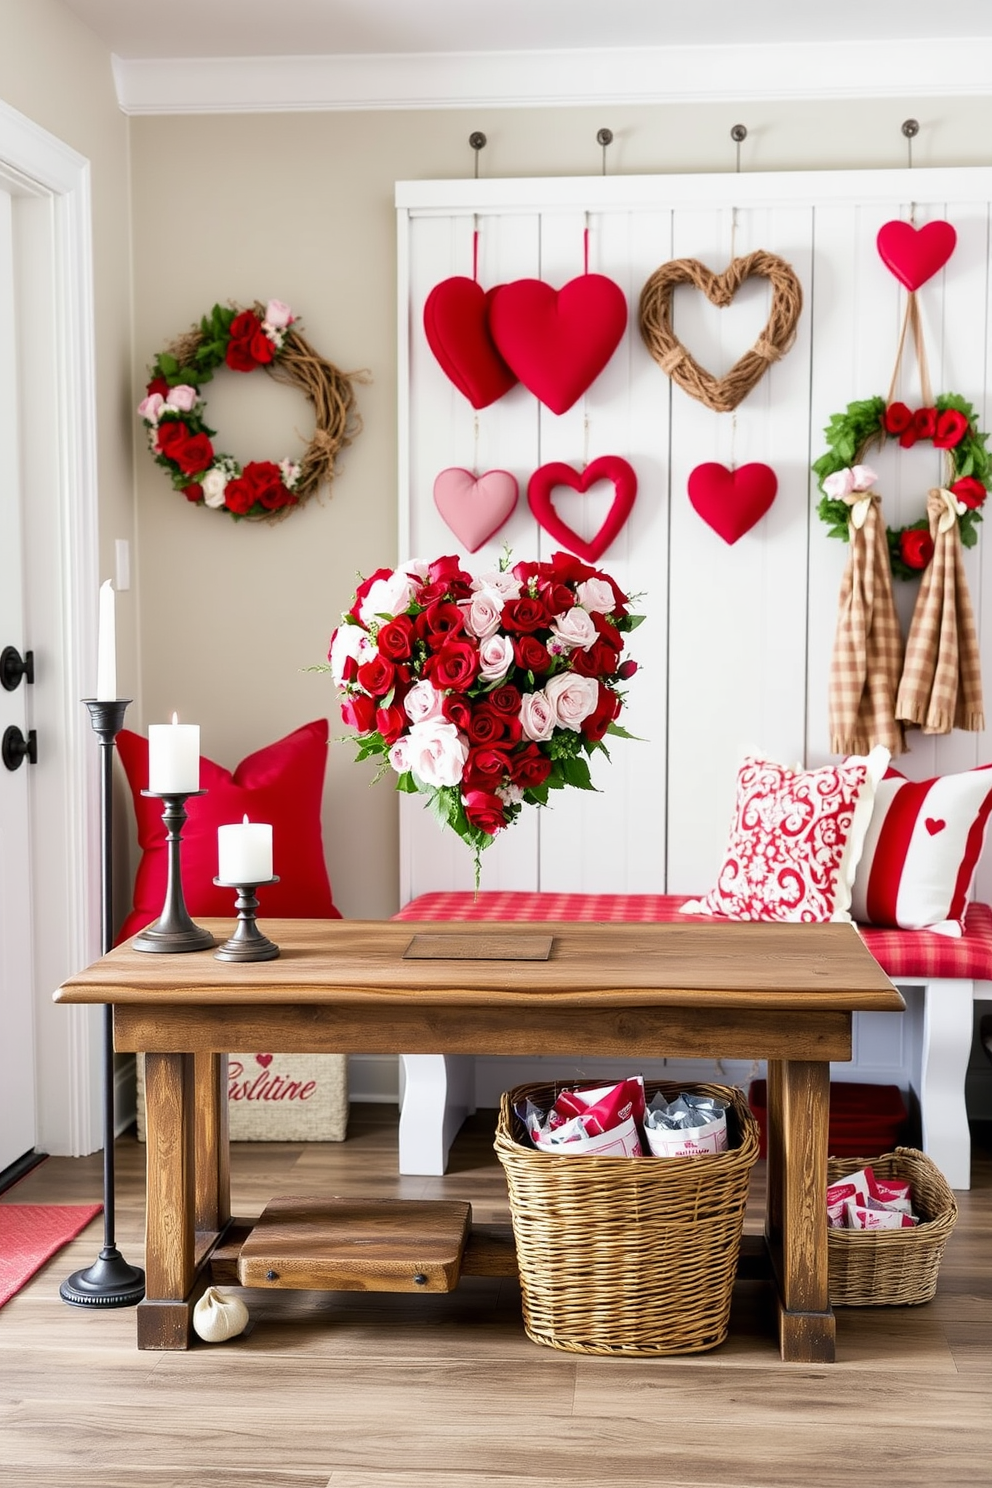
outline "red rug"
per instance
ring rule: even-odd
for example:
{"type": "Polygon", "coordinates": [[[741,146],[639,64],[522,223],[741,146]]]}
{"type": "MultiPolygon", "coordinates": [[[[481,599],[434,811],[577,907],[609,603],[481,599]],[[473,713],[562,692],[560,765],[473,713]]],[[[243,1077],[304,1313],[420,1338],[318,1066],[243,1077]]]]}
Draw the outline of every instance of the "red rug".
{"type": "Polygon", "coordinates": [[[102,1210],[102,1204],[78,1205],[21,1205],[0,1203],[0,1307],[16,1294],[37,1271],[64,1246],[77,1236],[102,1210]]]}

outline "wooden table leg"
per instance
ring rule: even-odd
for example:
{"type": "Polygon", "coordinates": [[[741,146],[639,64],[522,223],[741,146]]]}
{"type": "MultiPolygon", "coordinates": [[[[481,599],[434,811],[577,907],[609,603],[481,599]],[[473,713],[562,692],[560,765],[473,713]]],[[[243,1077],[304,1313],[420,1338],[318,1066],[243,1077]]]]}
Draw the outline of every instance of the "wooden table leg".
{"type": "Polygon", "coordinates": [[[194,1056],[195,1116],[195,1219],[197,1231],[217,1234],[224,1230],[230,1218],[230,1161],[227,1087],[228,1083],[228,1058],[227,1054],[203,1053],[194,1056]]]}
{"type": "Polygon", "coordinates": [[[835,1321],[829,1302],[827,1235],[825,1201],[829,1106],[829,1063],[817,1061],[769,1061],[768,1076],[768,1187],[766,1236],[773,1261],[779,1293],[780,1356],[789,1362],[833,1362],[835,1355],[835,1321]]]}
{"type": "Polygon", "coordinates": [[[194,1228],[195,1214],[194,1152],[195,1108],[194,1056],[190,1054],[149,1054],[145,1058],[146,1146],[147,1181],[145,1270],[147,1295],[137,1309],[137,1339],[139,1349],[183,1350],[189,1346],[192,1306],[189,1299],[195,1280],[194,1228]]]}

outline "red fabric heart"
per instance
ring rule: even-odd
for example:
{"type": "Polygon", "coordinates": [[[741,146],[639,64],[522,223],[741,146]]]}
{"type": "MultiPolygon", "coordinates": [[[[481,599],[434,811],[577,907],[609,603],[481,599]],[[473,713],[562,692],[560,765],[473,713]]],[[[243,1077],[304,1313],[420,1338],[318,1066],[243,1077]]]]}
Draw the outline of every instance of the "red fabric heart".
{"type": "Polygon", "coordinates": [[[895,277],[912,293],[942,268],[950,258],[956,246],[957,236],[955,228],[948,222],[941,220],[931,222],[918,229],[911,224],[900,220],[894,220],[883,225],[877,234],[877,249],[882,260],[895,277]]]}
{"type": "Polygon", "coordinates": [[[486,293],[476,281],[463,276],[455,276],[439,283],[430,292],[424,306],[424,325],[427,341],[436,359],[448,378],[476,409],[486,407],[500,398],[517,383],[517,378],[502,358],[491,336],[487,319],[489,305],[496,289],[486,293]]]}
{"type": "Polygon", "coordinates": [[[925,819],[925,828],[931,836],[935,836],[946,828],[946,821],[943,819],[937,819],[929,817],[925,819]]]}
{"type": "Polygon", "coordinates": [[[273,1056],[269,1053],[261,1053],[256,1055],[256,1062],[264,1068],[266,1068],[271,1064],[273,1056]]]}
{"type": "Polygon", "coordinates": [[[434,499],[437,509],[448,526],[469,552],[475,552],[505,523],[516,506],[519,490],[516,478],[505,470],[489,471],[477,478],[467,469],[452,467],[439,473],[434,484],[434,499]]]}
{"type": "Polygon", "coordinates": [[[530,508],[542,528],[559,543],[588,563],[595,563],[615,539],[628,517],[636,497],[637,481],[635,473],[629,463],[621,457],[608,455],[597,458],[580,474],[564,462],[553,462],[539,468],[529,479],[527,495],[530,508]],[[552,502],[551,491],[555,486],[566,486],[579,493],[585,492],[599,480],[609,480],[614,484],[615,492],[614,500],[605,521],[594,537],[586,541],[561,519],[552,502]]]}
{"type": "Polygon", "coordinates": [[[761,463],[750,463],[732,471],[720,463],[712,462],[697,466],[688,477],[688,493],[690,502],[697,514],[720,536],[731,545],[752,528],[770,508],[777,491],[777,478],[771,467],[761,463]]]}
{"type": "Polygon", "coordinates": [[[557,291],[542,281],[526,278],[494,289],[489,309],[489,325],[498,350],[513,372],[536,397],[557,415],[567,411],[603,370],[623,336],[627,321],[627,301],[618,284],[603,275],[586,274],[570,281],[557,291]]]}

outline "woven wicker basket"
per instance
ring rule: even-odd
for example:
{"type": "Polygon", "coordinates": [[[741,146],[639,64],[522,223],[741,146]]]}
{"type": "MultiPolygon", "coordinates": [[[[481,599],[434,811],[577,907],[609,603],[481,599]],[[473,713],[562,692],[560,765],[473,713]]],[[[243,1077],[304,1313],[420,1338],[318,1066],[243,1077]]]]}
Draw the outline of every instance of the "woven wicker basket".
{"type": "Polygon", "coordinates": [[[924,1304],[934,1297],[943,1249],[954,1227],[958,1211],[954,1195],[939,1169],[921,1151],[900,1147],[876,1158],[829,1159],[828,1176],[830,1183],[869,1164],[880,1178],[903,1178],[911,1183],[913,1209],[922,1222],[912,1228],[880,1231],[828,1230],[829,1279],[830,1302],[835,1306],[880,1306],[924,1304]]]}
{"type": "Polygon", "coordinates": [[[620,1355],[664,1355],[711,1350],[725,1339],[737,1266],[750,1173],[758,1155],[759,1130],[741,1091],[718,1085],[685,1085],[651,1082],[646,1085],[649,1100],[658,1089],[669,1099],[686,1089],[728,1101],[728,1152],[684,1158],[569,1156],[540,1152],[530,1146],[513,1106],[525,1097],[548,1108],[562,1087],[540,1083],[520,1086],[502,1096],[494,1146],[506,1174],[521,1285],[524,1328],[531,1340],[568,1352],[620,1355]]]}

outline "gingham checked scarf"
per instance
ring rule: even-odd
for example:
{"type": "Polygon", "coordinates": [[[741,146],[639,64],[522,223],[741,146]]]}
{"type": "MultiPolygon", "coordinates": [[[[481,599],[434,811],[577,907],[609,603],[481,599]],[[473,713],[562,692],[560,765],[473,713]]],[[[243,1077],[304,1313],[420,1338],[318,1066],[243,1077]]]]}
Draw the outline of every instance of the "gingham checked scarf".
{"type": "Polygon", "coordinates": [[[984,728],[983,695],[979,652],[971,601],[964,570],[959,526],[954,496],[939,488],[930,490],[926,509],[935,553],[922,578],[907,641],[903,671],[896,702],[895,716],[906,723],[919,725],[925,734],[945,734],[956,728],[978,732],[984,728]]]}
{"type": "Polygon", "coordinates": [[[832,752],[839,754],[866,754],[876,745],[885,745],[894,756],[904,751],[903,725],[896,720],[895,703],[902,668],[903,642],[892,591],[890,564],[878,493],[857,491],[852,499],[861,508],[849,525],[849,556],[841,586],[837,626],[829,676],[829,717],[832,752]]]}

